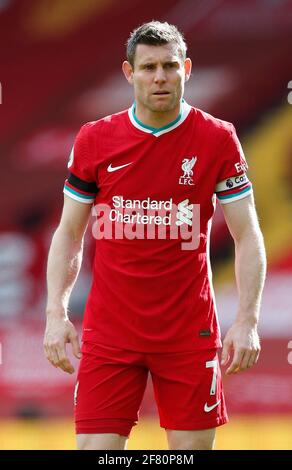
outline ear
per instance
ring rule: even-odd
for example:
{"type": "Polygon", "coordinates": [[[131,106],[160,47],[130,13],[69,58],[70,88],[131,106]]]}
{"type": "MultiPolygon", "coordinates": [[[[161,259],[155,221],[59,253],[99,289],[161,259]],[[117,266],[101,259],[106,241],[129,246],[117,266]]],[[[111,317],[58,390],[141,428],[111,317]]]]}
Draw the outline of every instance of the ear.
{"type": "Polygon", "coordinates": [[[129,84],[133,85],[133,70],[131,65],[128,61],[124,61],[122,65],[122,69],[125,76],[125,77],[129,83],[129,84]]]}
{"type": "Polygon", "coordinates": [[[184,63],[185,71],[185,81],[188,81],[190,77],[192,68],[192,62],[190,58],[186,58],[184,63]]]}

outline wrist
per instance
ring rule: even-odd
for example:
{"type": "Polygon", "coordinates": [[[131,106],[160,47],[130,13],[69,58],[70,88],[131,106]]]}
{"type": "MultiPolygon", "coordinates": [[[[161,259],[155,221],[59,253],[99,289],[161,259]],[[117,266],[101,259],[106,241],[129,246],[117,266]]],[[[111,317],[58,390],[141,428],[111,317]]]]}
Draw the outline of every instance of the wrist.
{"type": "Polygon", "coordinates": [[[57,304],[59,305],[47,305],[46,312],[46,316],[48,319],[51,318],[55,318],[66,319],[68,318],[67,311],[67,307],[63,305],[57,304]]]}
{"type": "Polygon", "coordinates": [[[253,314],[249,312],[247,312],[249,313],[239,312],[234,322],[243,326],[247,326],[253,328],[257,328],[259,317],[258,319],[258,314],[255,313],[253,314]]]}

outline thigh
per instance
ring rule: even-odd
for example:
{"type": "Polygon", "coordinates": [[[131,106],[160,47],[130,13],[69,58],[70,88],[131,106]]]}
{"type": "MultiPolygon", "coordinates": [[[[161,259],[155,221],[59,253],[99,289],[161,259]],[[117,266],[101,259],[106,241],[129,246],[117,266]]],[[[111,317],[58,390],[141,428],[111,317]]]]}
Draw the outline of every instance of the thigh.
{"type": "Polygon", "coordinates": [[[221,373],[216,349],[187,352],[182,352],[151,355],[151,362],[149,366],[152,376],[154,392],[159,412],[161,427],[172,430],[188,430],[193,431],[213,428],[223,424],[228,421],[222,386],[221,373]]]}
{"type": "Polygon", "coordinates": [[[185,431],[177,430],[172,430],[166,429],[168,444],[170,450],[212,450],[214,446],[215,442],[215,436],[216,428],[210,428],[212,429],[195,430],[197,431],[191,430],[185,431]]]}
{"type": "Polygon", "coordinates": [[[112,433],[102,433],[98,434],[77,434],[77,446],[78,450],[125,450],[127,443],[128,439],[127,437],[112,433]]]}
{"type": "Polygon", "coordinates": [[[94,343],[85,342],[82,346],[82,355],[77,378],[74,397],[76,434],[116,434],[120,436],[128,436],[133,426],[137,423],[139,410],[146,386],[148,371],[142,362],[142,356],[137,353],[94,343]]]}

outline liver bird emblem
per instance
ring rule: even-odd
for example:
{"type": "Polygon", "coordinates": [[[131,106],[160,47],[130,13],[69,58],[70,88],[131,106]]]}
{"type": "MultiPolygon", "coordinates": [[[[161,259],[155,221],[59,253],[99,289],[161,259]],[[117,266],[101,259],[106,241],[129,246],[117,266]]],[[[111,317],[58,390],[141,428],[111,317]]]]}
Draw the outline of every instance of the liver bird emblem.
{"type": "Polygon", "coordinates": [[[193,176],[193,172],[192,168],[193,168],[197,160],[197,157],[192,157],[192,159],[185,158],[182,162],[182,169],[184,172],[183,177],[187,177],[188,178],[193,176]]]}

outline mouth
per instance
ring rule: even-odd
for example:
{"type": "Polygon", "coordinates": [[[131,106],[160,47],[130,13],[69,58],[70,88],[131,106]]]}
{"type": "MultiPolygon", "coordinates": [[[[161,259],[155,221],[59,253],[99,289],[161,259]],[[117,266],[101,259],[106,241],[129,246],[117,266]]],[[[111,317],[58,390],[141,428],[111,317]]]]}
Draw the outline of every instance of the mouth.
{"type": "Polygon", "coordinates": [[[157,96],[162,96],[171,94],[167,91],[159,91],[152,93],[157,96]]]}

